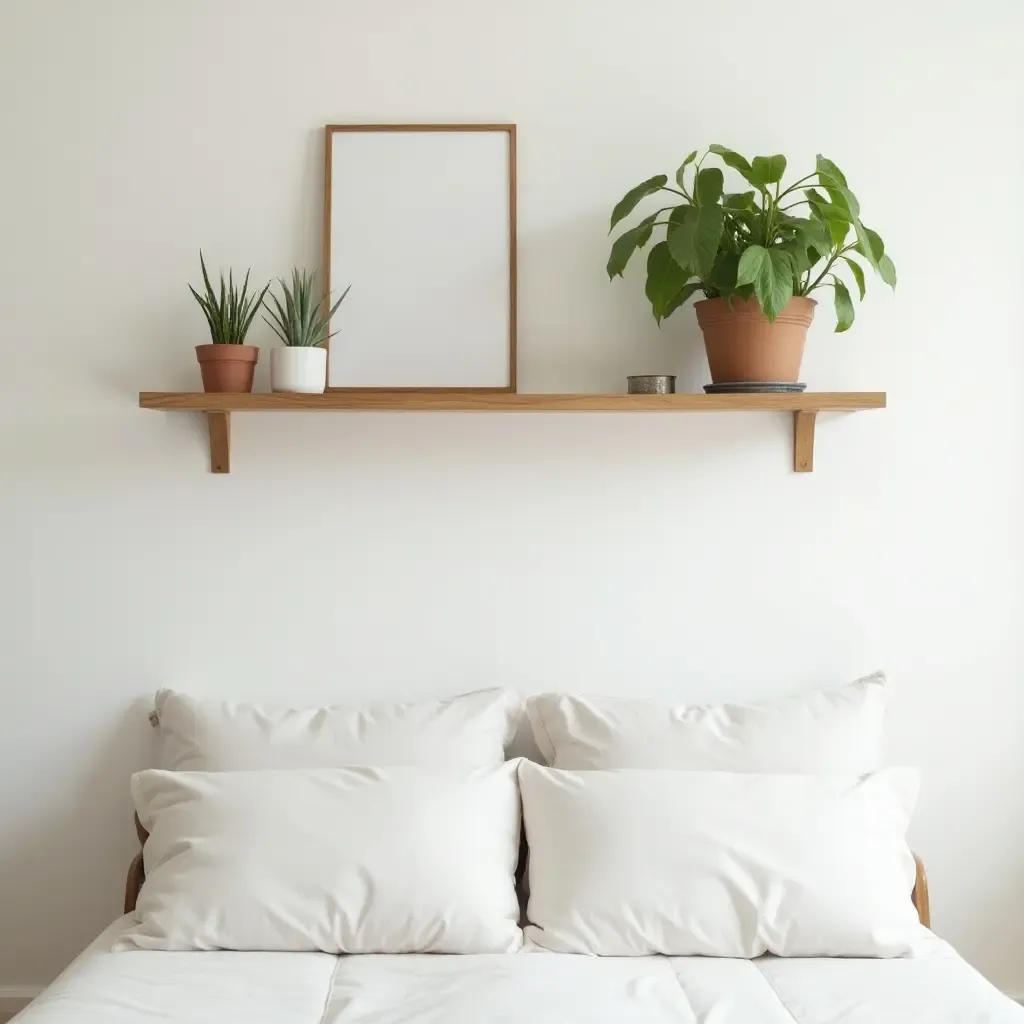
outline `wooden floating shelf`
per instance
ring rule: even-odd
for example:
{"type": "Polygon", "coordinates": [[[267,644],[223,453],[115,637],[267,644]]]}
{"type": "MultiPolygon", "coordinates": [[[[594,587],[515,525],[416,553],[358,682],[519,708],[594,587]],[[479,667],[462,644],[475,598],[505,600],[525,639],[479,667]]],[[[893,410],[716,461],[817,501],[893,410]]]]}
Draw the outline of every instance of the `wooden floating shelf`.
{"type": "Polygon", "coordinates": [[[885,392],[834,392],[787,394],[583,394],[427,391],[332,391],[313,395],[274,393],[229,394],[181,392],[142,392],[139,396],[140,408],[213,412],[344,410],[393,411],[471,411],[488,412],[517,411],[779,411],[851,411],[886,407],[885,392]]]}
{"type": "Polygon", "coordinates": [[[818,411],[855,411],[886,407],[885,392],[806,392],[798,394],[681,394],[659,395],[510,393],[506,392],[407,391],[336,391],[315,395],[267,393],[235,394],[164,392],[142,392],[139,396],[139,407],[158,410],[203,412],[208,415],[211,449],[211,470],[216,473],[230,472],[230,414],[236,412],[328,411],[457,412],[726,412],[771,411],[792,412],[794,419],[794,471],[809,472],[813,469],[814,430],[818,411]]]}

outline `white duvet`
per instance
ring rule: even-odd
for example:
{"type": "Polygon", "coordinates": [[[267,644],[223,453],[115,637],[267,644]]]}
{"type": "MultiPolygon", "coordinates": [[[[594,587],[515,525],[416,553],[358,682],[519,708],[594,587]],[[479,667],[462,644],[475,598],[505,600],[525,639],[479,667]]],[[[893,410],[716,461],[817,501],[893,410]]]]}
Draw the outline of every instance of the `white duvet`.
{"type": "Polygon", "coordinates": [[[35,1002],[14,1019],[23,1024],[547,1024],[1024,1024],[1024,1009],[1009,1001],[937,938],[932,940],[922,958],[891,960],[813,959],[600,958],[539,952],[478,955],[375,955],[340,957],[319,953],[109,951],[134,918],[126,916],[113,924],[35,1002]]]}

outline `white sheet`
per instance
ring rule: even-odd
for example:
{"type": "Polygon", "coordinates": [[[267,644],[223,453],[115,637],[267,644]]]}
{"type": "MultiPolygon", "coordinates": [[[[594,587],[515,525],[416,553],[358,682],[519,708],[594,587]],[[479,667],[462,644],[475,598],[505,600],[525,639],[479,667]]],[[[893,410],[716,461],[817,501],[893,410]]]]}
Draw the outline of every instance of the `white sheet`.
{"type": "Polygon", "coordinates": [[[426,955],[337,957],[319,953],[155,952],[108,952],[133,919],[126,917],[112,924],[37,1001],[14,1019],[22,1024],[441,1024],[840,1024],[1024,1024],[1024,1010],[1003,996],[941,941],[933,938],[925,956],[908,960],[762,959],[754,961],[695,958],[596,958],[543,952],[460,956],[426,955]]]}

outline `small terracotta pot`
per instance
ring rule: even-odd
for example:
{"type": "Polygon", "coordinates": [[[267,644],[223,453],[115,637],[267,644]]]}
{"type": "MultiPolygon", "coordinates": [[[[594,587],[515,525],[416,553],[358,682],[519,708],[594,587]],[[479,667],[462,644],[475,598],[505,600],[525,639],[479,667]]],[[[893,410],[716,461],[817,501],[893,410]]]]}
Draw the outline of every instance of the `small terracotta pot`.
{"type": "Polygon", "coordinates": [[[695,303],[697,319],[703,334],[713,383],[750,382],[796,382],[799,377],[807,331],[813,319],[816,301],[805,297],[793,297],[773,323],[769,322],[756,298],[744,301],[734,299],[731,310],[725,300],[718,298],[701,300],[695,303]]]}
{"type": "Polygon", "coordinates": [[[223,393],[247,393],[252,391],[255,366],[259,356],[259,348],[255,346],[228,344],[206,344],[196,346],[196,353],[201,372],[204,391],[223,393]]]}

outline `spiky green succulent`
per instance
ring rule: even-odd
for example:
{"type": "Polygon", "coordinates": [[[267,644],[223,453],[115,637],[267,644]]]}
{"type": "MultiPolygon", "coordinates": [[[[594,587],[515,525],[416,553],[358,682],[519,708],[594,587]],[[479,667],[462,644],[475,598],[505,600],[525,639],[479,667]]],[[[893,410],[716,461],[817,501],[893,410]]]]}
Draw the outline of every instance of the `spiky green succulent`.
{"type": "Polygon", "coordinates": [[[281,299],[271,291],[263,305],[270,317],[263,318],[285,345],[291,347],[314,347],[324,345],[335,332],[329,332],[331,319],[348,293],[350,285],[333,306],[328,306],[330,296],[326,295],[317,300],[313,298],[316,273],[293,268],[290,286],[283,278],[279,280],[281,288],[281,299]]]}
{"type": "Polygon", "coordinates": [[[229,271],[227,281],[221,271],[219,289],[215,291],[208,274],[201,249],[200,258],[205,292],[203,296],[190,285],[189,289],[203,310],[209,326],[212,343],[217,344],[243,344],[251,324],[269,286],[269,282],[258,295],[248,293],[250,270],[246,274],[245,279],[240,289],[233,282],[233,272],[229,271]]]}

